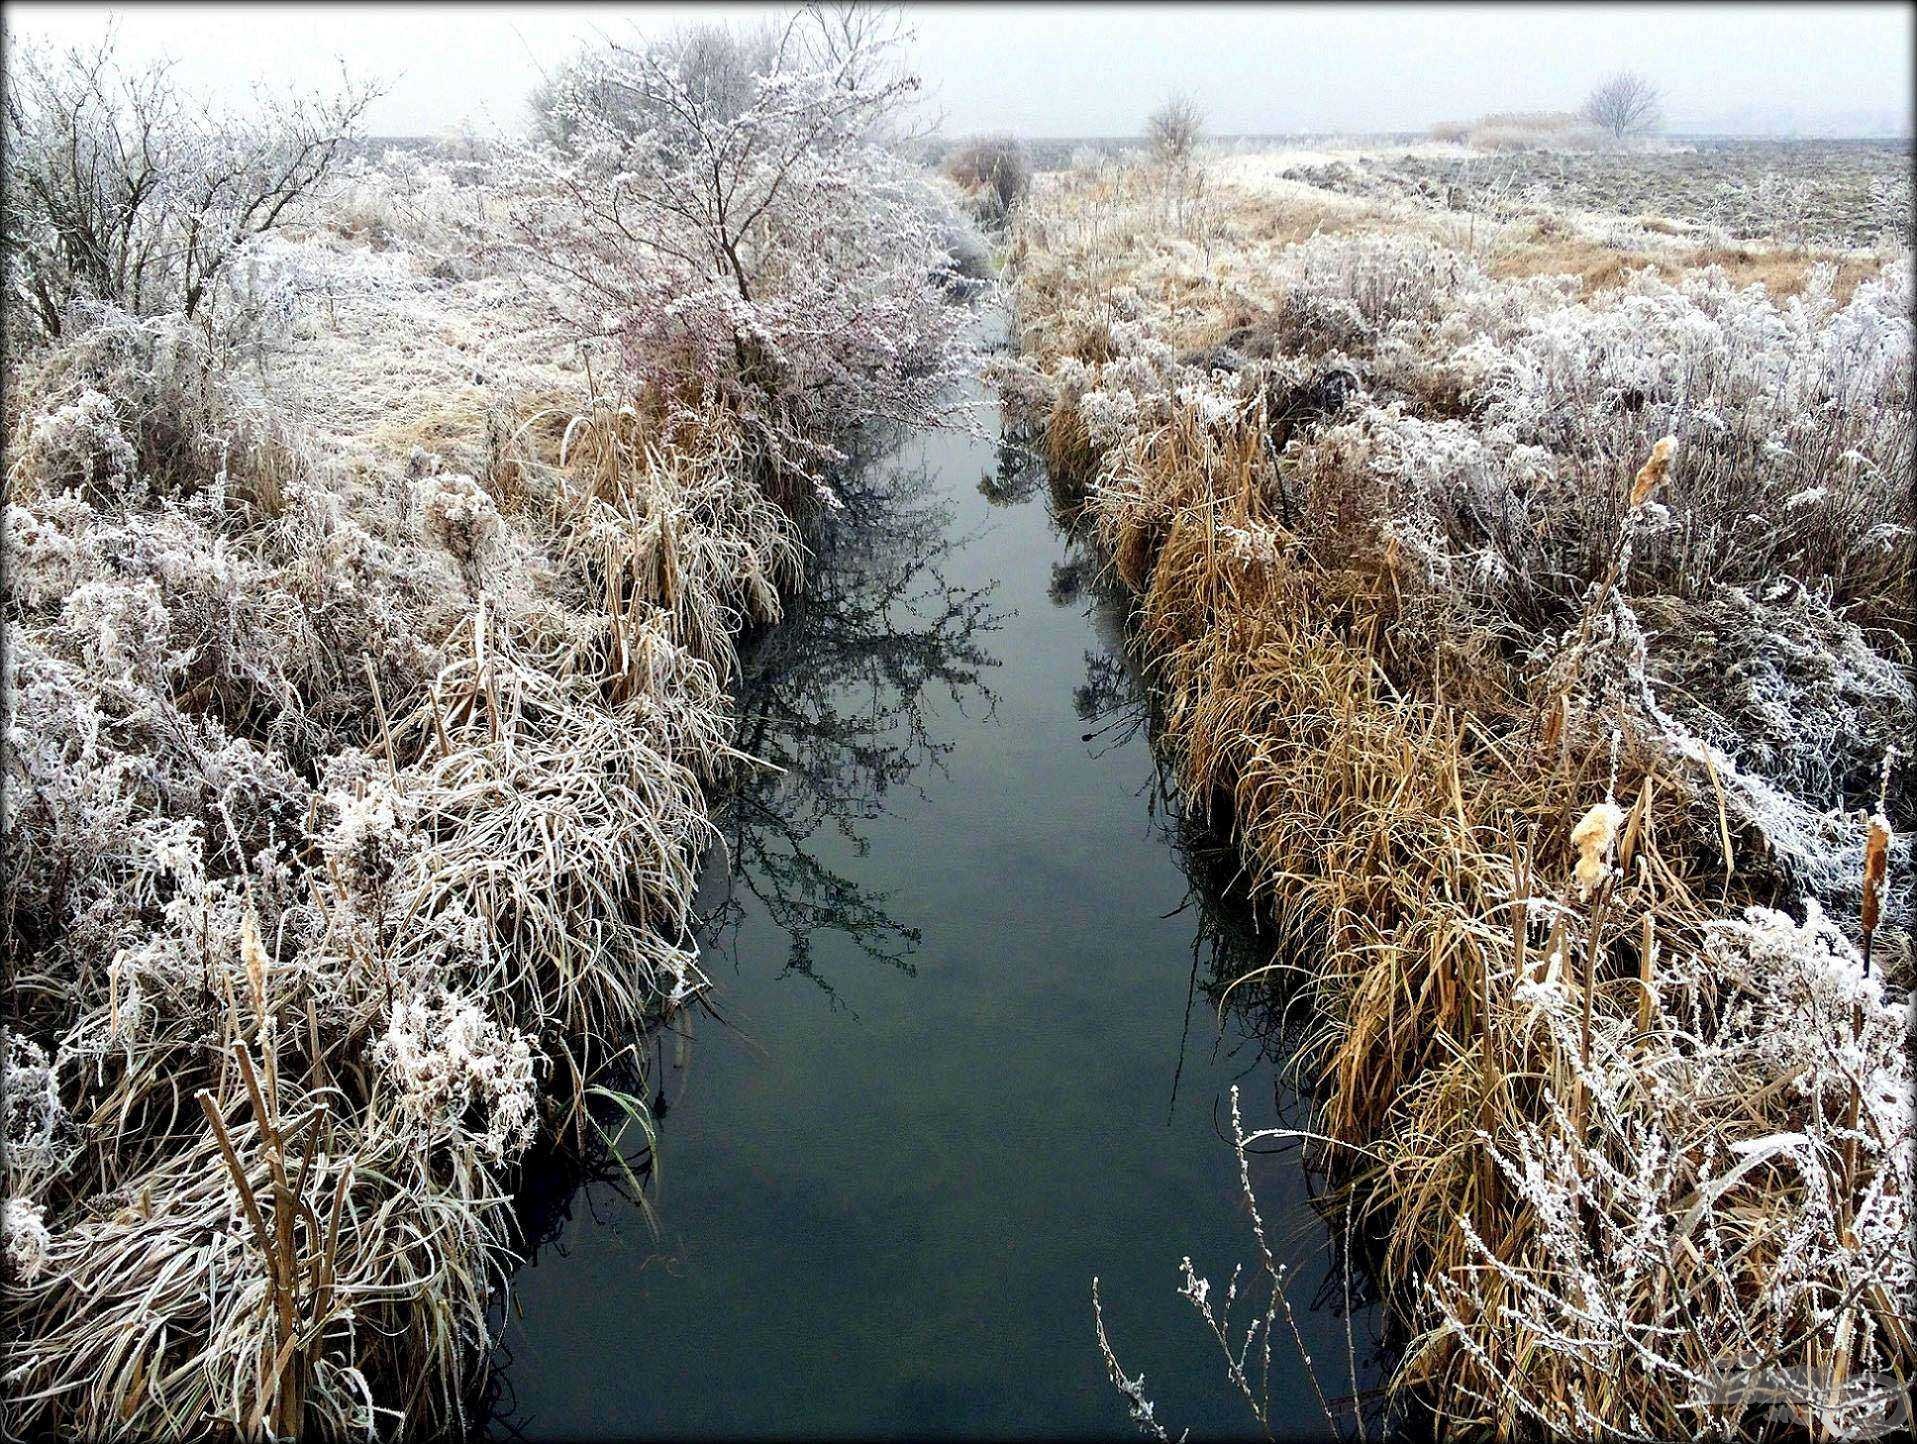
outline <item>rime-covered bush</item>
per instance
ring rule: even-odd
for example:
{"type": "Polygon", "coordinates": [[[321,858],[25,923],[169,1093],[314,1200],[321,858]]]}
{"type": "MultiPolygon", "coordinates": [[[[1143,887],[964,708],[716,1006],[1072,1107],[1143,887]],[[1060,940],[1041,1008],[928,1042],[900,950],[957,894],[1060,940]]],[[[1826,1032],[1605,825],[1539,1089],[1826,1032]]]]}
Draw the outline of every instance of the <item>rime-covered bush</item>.
{"type": "MultiPolygon", "coordinates": [[[[1501,1180],[1525,1206],[1529,1239],[1495,1248],[1467,1224],[1472,1274],[1433,1277],[1427,1285],[1439,1323],[1423,1347],[1471,1346],[1486,1296],[1500,1297],[1500,1328],[1530,1341],[1523,1379],[1489,1363],[1472,1386],[1485,1413],[1554,1434],[1739,1436],[1782,1399],[1836,1433],[1864,1434],[1894,1419],[1903,1348],[1852,1303],[1869,1290],[1896,1309],[1917,1297],[1911,1242],[1917,1138],[1912,1109],[1911,1010],[1864,973],[1856,947],[1811,902],[1802,921],[1764,908],[1718,924],[1688,972],[1659,978],[1652,1016],[1660,1020],[1660,1047],[1643,1049],[1629,1028],[1606,1019],[1580,1072],[1591,1131],[1573,1121],[1571,1099],[1555,1099],[1543,1117],[1488,1145],[1501,1180]],[[1850,1358],[1843,1374],[1804,1368],[1804,1340],[1847,1338],[1850,1358]],[[1662,1412],[1662,1390],[1612,1401],[1604,1381],[1619,1376],[1671,1381],[1681,1412],[1662,1412]]],[[[1564,1057],[1582,1051],[1576,995],[1557,980],[1522,990],[1529,1023],[1564,1057]]]]}
{"type": "Polygon", "coordinates": [[[500,239],[544,290],[554,320],[568,331],[616,343],[632,387],[654,403],[723,411],[740,426],[749,464],[817,480],[842,453],[833,443],[867,423],[924,421],[939,414],[949,384],[969,362],[965,313],[942,297],[951,263],[940,241],[938,188],[872,138],[917,84],[891,72],[868,44],[835,55],[795,44],[751,82],[743,102],[733,88],[702,86],[668,46],[610,44],[584,58],[550,102],[569,136],[564,148],[533,143],[516,151],[505,168],[509,199],[500,239]]]}
{"type": "Polygon", "coordinates": [[[6,59],[8,82],[3,112],[7,205],[3,227],[8,350],[67,334],[75,305],[104,305],[143,317],[176,313],[192,317],[228,283],[232,266],[250,239],[270,230],[321,181],[375,92],[345,84],[338,92],[282,95],[263,117],[241,118],[215,110],[179,87],[165,62],[134,70],[120,60],[111,35],[94,46],[58,52],[8,39],[6,59]]]}
{"type": "Polygon", "coordinates": [[[945,171],[969,198],[982,221],[1003,224],[1030,190],[1032,179],[1031,161],[1023,144],[1011,136],[990,136],[963,142],[945,160],[945,171]]]}
{"type": "Polygon", "coordinates": [[[66,340],[20,367],[10,400],[6,471],[10,486],[53,494],[74,490],[97,501],[127,500],[135,489],[183,493],[210,487],[269,511],[306,462],[284,425],[237,381],[239,368],[284,335],[294,293],[277,278],[257,277],[252,296],[261,303],[229,331],[232,309],[216,304],[200,324],[176,314],[141,318],[109,306],[77,305],[68,312],[66,340]]]}
{"type": "Polygon", "coordinates": [[[475,1001],[443,991],[438,999],[416,998],[397,1004],[372,1055],[399,1093],[403,1112],[419,1131],[416,1136],[427,1148],[443,1143],[473,1148],[494,1162],[516,1156],[532,1141],[535,1122],[535,1054],[528,1036],[501,1029],[475,1001]]]}

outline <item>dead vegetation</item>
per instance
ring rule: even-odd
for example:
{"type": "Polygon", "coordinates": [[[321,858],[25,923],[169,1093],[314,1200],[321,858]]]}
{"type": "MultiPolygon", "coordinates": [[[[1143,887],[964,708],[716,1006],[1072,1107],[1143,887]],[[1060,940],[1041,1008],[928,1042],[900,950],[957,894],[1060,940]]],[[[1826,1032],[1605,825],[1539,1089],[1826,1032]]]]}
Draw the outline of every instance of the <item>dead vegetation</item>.
{"type": "MultiPolygon", "coordinates": [[[[1647,268],[1665,279],[1676,280],[1690,272],[1710,267],[1720,269],[1736,287],[1759,285],[1776,301],[1803,294],[1818,266],[1834,268],[1830,291],[1839,304],[1848,303],[1859,284],[1877,273],[1882,263],[1872,258],[1801,248],[1761,248],[1748,245],[1702,245],[1676,256],[1634,251],[1604,241],[1563,234],[1551,235],[1543,227],[1535,240],[1514,239],[1500,245],[1485,264],[1488,274],[1501,280],[1564,275],[1575,277],[1587,294],[1626,285],[1634,271],[1647,268]]],[[[1686,234],[1654,219],[1637,223],[1652,235],[1686,234]]]]}
{"type": "Polygon", "coordinates": [[[455,1423],[485,1359],[487,1307],[512,1256],[511,1169],[536,1133],[588,1131],[587,1094],[618,1073],[645,1021],[701,985],[687,925],[696,859],[708,840],[701,781],[729,765],[731,639],[747,621],[773,619],[799,565],[795,525],[735,474],[736,436],[716,425],[696,440],[602,406],[573,417],[563,469],[521,454],[509,489],[417,454],[363,491],[309,447],[301,468],[263,467],[229,439],[251,435],[258,414],[236,380],[209,380],[197,415],[155,410],[149,373],[116,342],[114,320],[24,373],[9,473],[8,865],[4,899],[11,960],[7,1096],[43,1098],[35,1119],[8,1118],[7,1427],[141,1438],[215,1426],[236,1434],[363,1434],[455,1423]],[[185,434],[219,471],[164,464],[152,438],[185,434]]]}
{"type": "Polygon", "coordinates": [[[1645,1438],[1758,1435],[1780,1398],[1832,1435],[1886,1418],[1917,1368],[1907,934],[1877,897],[1910,898],[1909,842],[1913,806],[1907,773],[1891,765],[1912,724],[1909,263],[1881,262],[1840,296],[1834,267],[1812,266],[1788,297],[1750,288],[1723,266],[1589,287],[1553,268],[1504,278],[1414,228],[1272,240],[1266,228],[1169,232],[1107,176],[1101,192],[1061,184],[1027,209],[1015,249],[1026,364],[1007,373],[1007,394],[1039,409],[1055,479],[1081,489],[1084,523],[1135,602],[1135,638],[1163,704],[1165,741],[1189,806],[1230,828],[1285,948],[1235,987],[1274,990],[1313,1019],[1299,1065],[1318,1097],[1319,1160],[1387,1239],[1380,1273],[1407,1337],[1396,1381],[1449,1431],[1645,1438]]]}

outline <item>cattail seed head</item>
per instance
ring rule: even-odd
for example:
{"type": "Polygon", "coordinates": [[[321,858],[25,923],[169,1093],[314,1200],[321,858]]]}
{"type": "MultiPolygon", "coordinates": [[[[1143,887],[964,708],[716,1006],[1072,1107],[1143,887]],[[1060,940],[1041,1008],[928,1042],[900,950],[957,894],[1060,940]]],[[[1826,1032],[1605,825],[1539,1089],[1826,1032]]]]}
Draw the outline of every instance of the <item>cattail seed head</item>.
{"type": "Polygon", "coordinates": [[[249,906],[242,921],[240,941],[242,961],[253,993],[256,1005],[263,1018],[266,1004],[266,975],[269,964],[262,940],[256,912],[249,906]]]}
{"type": "Polygon", "coordinates": [[[1861,917],[1862,928],[1866,934],[1875,932],[1880,915],[1882,886],[1887,876],[1888,849],[1892,833],[1887,819],[1880,813],[1871,817],[1868,824],[1864,858],[1863,898],[1861,917]]]}
{"type": "Polygon", "coordinates": [[[1609,871],[1609,858],[1623,820],[1622,810],[1613,802],[1607,800],[1591,807],[1571,832],[1571,843],[1579,854],[1574,873],[1581,898],[1586,897],[1601,883],[1609,871]]]}
{"type": "Polygon", "coordinates": [[[1675,435],[1666,435],[1654,444],[1649,458],[1637,473],[1630,497],[1630,507],[1636,508],[1644,504],[1664,481],[1677,443],[1675,435]]]}

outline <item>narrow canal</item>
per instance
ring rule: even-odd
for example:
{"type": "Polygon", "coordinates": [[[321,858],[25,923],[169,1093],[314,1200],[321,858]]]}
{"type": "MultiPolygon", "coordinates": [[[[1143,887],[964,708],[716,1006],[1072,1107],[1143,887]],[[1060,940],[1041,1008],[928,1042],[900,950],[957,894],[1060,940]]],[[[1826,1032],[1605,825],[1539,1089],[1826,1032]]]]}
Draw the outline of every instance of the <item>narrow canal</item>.
{"type": "MultiPolygon", "coordinates": [[[[649,1219],[608,1184],[585,1186],[516,1281],[492,1432],[503,1437],[1131,1434],[1096,1347],[1089,1289],[1097,1273],[1113,1343],[1175,1432],[1240,1436],[1255,1426],[1226,1378],[1217,1344],[1178,1292],[1181,1254],[1223,1292],[1234,1263],[1257,1256],[1224,1123],[1236,1081],[1250,1127],[1278,1121],[1269,1041],[1206,998],[1222,925],[1164,808],[1115,609],[1095,595],[1085,554],[1058,530],[1038,473],[991,440],[934,431],[909,436],[859,467],[803,597],[748,657],[742,746],[785,770],[748,779],[718,816],[728,845],[710,859],[701,895],[712,1010],[659,1047],[664,1100],[649,1219]]],[[[1295,1150],[1255,1159],[1253,1175],[1278,1254],[1299,1267],[1288,1290],[1327,1394],[1350,1392],[1343,1288],[1295,1150]]],[[[1273,1369],[1273,1429],[1282,1437],[1329,1434],[1301,1362],[1281,1331],[1273,1369]]],[[[1375,1383],[1372,1313],[1359,1306],[1354,1331],[1360,1384],[1375,1383]]]]}

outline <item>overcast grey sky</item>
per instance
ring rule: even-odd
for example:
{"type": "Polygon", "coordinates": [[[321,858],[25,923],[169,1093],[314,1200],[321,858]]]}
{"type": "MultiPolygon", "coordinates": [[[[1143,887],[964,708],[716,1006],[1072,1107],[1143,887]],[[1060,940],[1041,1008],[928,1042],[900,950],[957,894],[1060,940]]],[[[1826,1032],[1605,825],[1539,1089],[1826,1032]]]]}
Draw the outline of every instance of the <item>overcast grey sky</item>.
{"type": "MultiPolygon", "coordinates": [[[[1001,128],[1033,136],[1132,135],[1147,111],[1173,89],[1191,92],[1205,108],[1213,133],[1414,129],[1495,109],[1573,108],[1593,83],[1620,67],[1638,68],[1662,86],[1671,127],[1773,133],[1910,133],[1913,11],[1909,5],[1477,6],[1240,5],[1198,6],[911,5],[916,62],[949,135],[1001,128]]],[[[196,88],[243,97],[254,82],[324,81],[334,56],[391,84],[369,121],[374,134],[432,134],[466,123],[518,127],[530,82],[592,29],[667,29],[688,19],[776,14],[767,6],[147,5],[123,12],[119,32],[129,53],[169,52],[196,88]]],[[[97,35],[111,10],[107,6],[7,4],[8,28],[67,42],[97,35]]]]}

